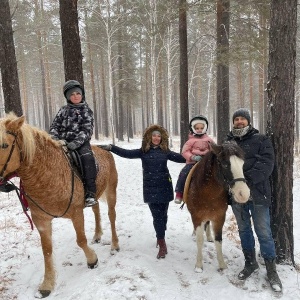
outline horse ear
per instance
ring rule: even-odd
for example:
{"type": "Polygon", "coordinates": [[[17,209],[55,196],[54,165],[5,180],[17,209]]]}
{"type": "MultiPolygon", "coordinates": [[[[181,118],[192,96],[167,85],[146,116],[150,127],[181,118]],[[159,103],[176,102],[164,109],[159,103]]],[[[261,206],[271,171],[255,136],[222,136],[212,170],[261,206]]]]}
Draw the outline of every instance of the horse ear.
{"type": "Polygon", "coordinates": [[[9,131],[13,132],[17,132],[24,123],[25,121],[25,116],[22,116],[12,120],[10,119],[5,122],[6,129],[9,131]]]}
{"type": "Polygon", "coordinates": [[[214,143],[210,143],[210,145],[211,151],[217,155],[222,151],[222,146],[220,146],[214,143]]]}

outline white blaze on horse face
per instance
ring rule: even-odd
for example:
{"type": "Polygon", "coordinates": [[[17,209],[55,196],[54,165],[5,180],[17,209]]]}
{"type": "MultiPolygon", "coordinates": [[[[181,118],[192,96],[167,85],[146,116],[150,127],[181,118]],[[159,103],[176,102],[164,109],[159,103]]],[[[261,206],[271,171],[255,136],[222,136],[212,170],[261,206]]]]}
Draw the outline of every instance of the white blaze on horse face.
{"type": "MultiPolygon", "coordinates": [[[[250,190],[246,183],[242,181],[237,181],[231,188],[232,194],[234,198],[235,201],[239,203],[243,203],[247,202],[250,196],[250,190]]],[[[244,161],[236,156],[232,156],[230,157],[231,169],[234,179],[240,178],[244,178],[243,169],[243,167],[244,161]]]]}

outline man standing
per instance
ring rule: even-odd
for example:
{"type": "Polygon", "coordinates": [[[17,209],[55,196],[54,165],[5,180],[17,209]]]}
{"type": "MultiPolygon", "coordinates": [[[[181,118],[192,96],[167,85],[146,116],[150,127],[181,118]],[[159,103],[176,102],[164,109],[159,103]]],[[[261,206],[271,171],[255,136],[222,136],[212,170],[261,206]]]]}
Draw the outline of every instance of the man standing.
{"type": "Polygon", "coordinates": [[[255,245],[255,241],[252,228],[252,222],[260,245],[261,254],[264,259],[266,267],[268,279],[273,290],[279,293],[282,289],[282,285],[276,270],[275,257],[276,259],[275,246],[271,233],[269,208],[271,204],[271,191],[269,179],[274,167],[274,150],[270,139],[265,135],[259,133],[259,131],[251,126],[250,117],[250,113],[247,109],[241,108],[234,112],[233,117],[233,126],[232,130],[228,135],[228,140],[235,140],[245,153],[244,172],[246,181],[251,191],[251,195],[248,202],[242,205],[233,201],[232,205],[232,209],[237,221],[238,229],[245,260],[245,265],[243,270],[237,275],[240,280],[246,280],[253,272],[258,271],[259,267],[256,260],[255,245]]]}

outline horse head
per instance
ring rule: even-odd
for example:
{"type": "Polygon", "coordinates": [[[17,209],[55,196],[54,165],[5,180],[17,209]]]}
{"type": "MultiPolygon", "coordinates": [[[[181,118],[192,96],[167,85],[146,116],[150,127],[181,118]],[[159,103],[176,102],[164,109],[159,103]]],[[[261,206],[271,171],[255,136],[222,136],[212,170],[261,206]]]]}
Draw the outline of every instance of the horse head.
{"type": "Polygon", "coordinates": [[[21,129],[25,121],[25,116],[17,117],[15,114],[11,113],[4,118],[0,119],[0,180],[4,179],[9,175],[15,172],[20,166],[22,158],[22,150],[20,145],[21,133],[21,129]]]}
{"type": "Polygon", "coordinates": [[[221,145],[211,144],[211,150],[217,157],[219,163],[221,167],[223,176],[235,201],[239,203],[243,203],[247,202],[250,196],[250,190],[246,183],[243,171],[244,158],[244,154],[241,148],[237,144],[236,142],[226,142],[221,145]]]}

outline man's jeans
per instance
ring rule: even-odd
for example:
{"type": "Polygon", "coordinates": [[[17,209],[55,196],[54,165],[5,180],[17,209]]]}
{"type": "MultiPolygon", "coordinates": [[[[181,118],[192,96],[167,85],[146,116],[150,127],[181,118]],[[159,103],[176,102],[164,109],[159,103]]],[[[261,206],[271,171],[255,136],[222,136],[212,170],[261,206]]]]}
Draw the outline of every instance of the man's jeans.
{"type": "Polygon", "coordinates": [[[252,217],[253,223],[256,235],[257,235],[260,246],[260,251],[263,258],[267,260],[270,260],[274,259],[276,255],[275,250],[275,246],[270,226],[270,217],[269,208],[265,206],[259,205],[254,205],[253,201],[249,201],[245,204],[239,204],[235,202],[232,203],[232,209],[237,221],[242,247],[243,251],[247,251],[252,252],[255,248],[255,241],[251,224],[251,215],[252,217]]]}

